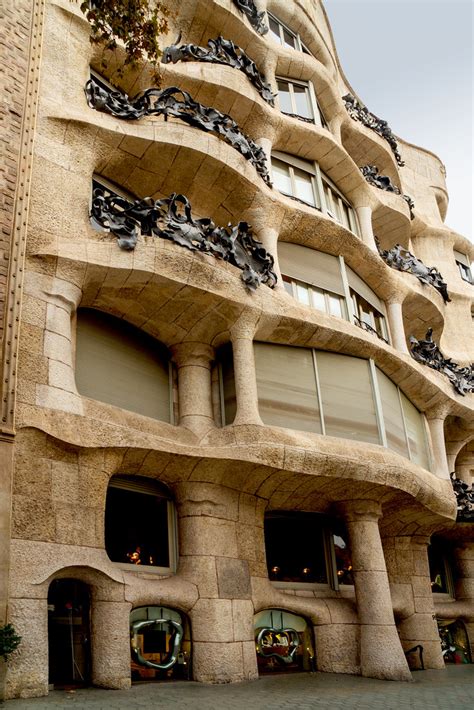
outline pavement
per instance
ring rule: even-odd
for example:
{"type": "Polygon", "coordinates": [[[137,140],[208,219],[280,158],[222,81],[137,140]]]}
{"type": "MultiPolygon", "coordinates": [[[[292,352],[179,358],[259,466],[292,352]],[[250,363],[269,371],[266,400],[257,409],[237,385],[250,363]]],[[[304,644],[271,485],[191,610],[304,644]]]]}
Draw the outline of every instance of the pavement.
{"type": "Polygon", "coordinates": [[[398,710],[408,708],[412,710],[474,710],[474,665],[449,666],[444,670],[434,670],[413,672],[413,683],[382,681],[355,676],[319,673],[308,673],[266,676],[256,681],[229,685],[206,685],[188,681],[137,684],[124,691],[90,688],[71,691],[54,690],[47,697],[25,700],[9,700],[2,706],[5,710],[54,710],[72,708],[76,710],[124,710],[166,708],[181,710],[254,710],[311,710],[315,709],[336,710],[398,710]]]}

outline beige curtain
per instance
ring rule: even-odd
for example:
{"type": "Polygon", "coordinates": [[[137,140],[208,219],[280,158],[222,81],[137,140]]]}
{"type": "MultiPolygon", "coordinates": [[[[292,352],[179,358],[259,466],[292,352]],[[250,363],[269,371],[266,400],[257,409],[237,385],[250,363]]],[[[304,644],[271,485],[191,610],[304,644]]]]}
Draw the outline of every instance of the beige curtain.
{"type": "Polygon", "coordinates": [[[162,345],[138,329],[119,319],[91,309],[79,309],[77,320],[76,361],[76,384],[80,394],[98,400],[163,421],[170,421],[170,404],[169,369],[165,351],[162,345]]]}
{"type": "Polygon", "coordinates": [[[317,351],[317,363],[322,399],[322,405],[326,435],[358,440],[381,444],[377,423],[376,414],[368,361],[361,359],[339,354],[317,351]]]}
{"type": "Polygon", "coordinates": [[[377,369],[377,377],[379,388],[388,447],[400,454],[408,458],[409,455],[402,413],[400,399],[397,386],[382,372],[377,369]]]}
{"type": "Polygon", "coordinates": [[[428,452],[426,442],[426,438],[424,420],[423,416],[404,394],[400,393],[410,449],[410,456],[411,460],[428,470],[430,469],[428,452]]]}
{"type": "Polygon", "coordinates": [[[255,342],[254,346],[260,416],[265,424],[312,432],[321,433],[321,429],[312,351],[309,349],[255,342]]]}
{"type": "Polygon", "coordinates": [[[336,293],[344,296],[343,284],[338,257],[299,245],[285,242],[278,242],[278,255],[281,272],[290,277],[315,286],[324,290],[336,293]]]}

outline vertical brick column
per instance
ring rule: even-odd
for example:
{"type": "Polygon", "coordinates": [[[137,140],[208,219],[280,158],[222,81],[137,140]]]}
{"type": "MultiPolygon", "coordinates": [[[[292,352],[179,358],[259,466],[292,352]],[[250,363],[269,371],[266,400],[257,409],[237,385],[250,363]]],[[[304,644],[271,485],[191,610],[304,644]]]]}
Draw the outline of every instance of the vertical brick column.
{"type": "Polygon", "coordinates": [[[411,676],[395,625],[389,584],[378,523],[381,513],[381,505],[374,501],[359,500],[342,504],[341,509],[345,518],[350,543],[356,596],[360,626],[360,647],[361,675],[369,677],[394,680],[411,680],[411,676]]]}
{"type": "Polygon", "coordinates": [[[238,538],[239,519],[245,512],[240,502],[241,494],[237,491],[220,485],[197,482],[186,482],[178,485],[175,489],[179,515],[180,553],[179,575],[196,584],[200,597],[189,613],[191,625],[194,679],[202,682],[221,683],[252,679],[258,676],[253,631],[253,617],[254,609],[251,597],[250,574],[248,560],[240,558],[238,538]]]}
{"type": "Polygon", "coordinates": [[[202,436],[215,426],[212,405],[211,367],[214,356],[214,350],[208,345],[202,343],[186,342],[172,347],[173,360],[178,368],[179,414],[179,424],[188,428],[198,436],[202,436]]]}
{"type": "MultiPolygon", "coordinates": [[[[425,669],[444,669],[444,664],[436,620],[429,570],[428,553],[429,537],[421,536],[398,536],[384,541],[385,556],[390,583],[394,593],[401,601],[399,612],[400,619],[398,627],[401,642],[405,651],[419,645],[423,646],[423,656],[425,669]]],[[[421,668],[418,653],[409,655],[410,666],[417,669],[421,668]]]]}

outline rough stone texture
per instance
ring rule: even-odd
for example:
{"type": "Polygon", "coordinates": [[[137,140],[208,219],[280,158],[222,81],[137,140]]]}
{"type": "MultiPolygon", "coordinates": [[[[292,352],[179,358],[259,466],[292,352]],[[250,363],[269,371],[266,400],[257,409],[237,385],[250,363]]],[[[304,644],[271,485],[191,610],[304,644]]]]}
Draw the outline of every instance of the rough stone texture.
{"type": "MultiPolygon", "coordinates": [[[[198,45],[222,33],[248,52],[276,90],[275,74],[313,83],[329,129],[300,122],[263,103],[240,71],[193,62],[164,67],[164,86],[178,85],[202,102],[228,113],[265,151],[278,150],[318,163],[355,208],[360,223],[361,239],[330,218],[265,186],[248,161],[219,139],[174,121],[123,122],[87,108],[83,91],[90,67],[101,68],[77,0],[49,0],[21,1],[6,10],[4,73],[6,104],[2,133],[4,193],[0,208],[4,255],[0,270],[0,300],[11,253],[18,270],[11,272],[7,313],[14,336],[4,341],[4,422],[17,426],[15,444],[1,442],[12,468],[12,489],[5,474],[0,499],[0,533],[5,540],[12,524],[9,618],[24,638],[9,667],[8,694],[12,697],[46,694],[48,688],[46,602],[50,581],[64,576],[80,579],[91,588],[94,681],[103,687],[126,688],[130,681],[127,615],[131,606],[164,605],[178,610],[190,619],[194,679],[221,684],[256,678],[253,613],[272,607],[304,616],[314,628],[318,669],[396,679],[409,677],[403,650],[422,642],[428,667],[440,667],[439,645],[433,616],[464,619],[474,645],[472,532],[455,523],[455,501],[447,473],[455,469],[468,482],[474,478],[473,396],[458,397],[445,377],[414,362],[405,350],[409,330],[434,326],[443,353],[462,363],[473,362],[472,287],[459,278],[452,248],[474,256],[473,245],[443,224],[448,197],[441,162],[432,153],[399,140],[405,167],[398,170],[387,142],[348,116],[340,97],[351,90],[338,64],[325,12],[319,0],[273,1],[270,8],[301,37],[313,56],[285,48],[256,34],[229,1],[213,0],[211,11],[197,0],[180,3],[167,41],[179,33],[198,45]],[[161,198],[175,192],[187,194],[195,214],[221,225],[246,219],[278,264],[278,243],[286,240],[342,257],[387,306],[393,344],[387,345],[346,321],[309,308],[288,296],[281,281],[273,292],[263,285],[253,295],[246,292],[235,267],[162,239],[140,236],[134,253],[120,250],[112,235],[92,229],[88,213],[93,172],[139,197],[161,198]],[[432,472],[379,445],[263,425],[259,412],[253,346],[255,340],[333,351],[372,359],[431,420],[432,472]],[[135,325],[165,345],[175,361],[170,387],[175,423],[162,422],[79,395],[74,381],[77,307],[99,309],[135,325]],[[104,513],[108,481],[117,472],[157,479],[171,487],[178,508],[178,571],[165,577],[135,569],[123,570],[109,560],[104,545],[104,513]],[[268,580],[263,523],[266,510],[310,511],[347,519],[355,579],[355,589],[277,587],[268,580]],[[445,306],[438,294],[409,275],[390,270],[377,255],[374,233],[384,249],[401,242],[426,263],[439,267],[453,301],[445,306]],[[432,600],[425,546],[434,531],[452,545],[456,566],[455,600],[432,600]],[[233,348],[237,413],[234,423],[221,428],[217,357],[222,344],[233,348]],[[371,187],[357,170],[363,158],[414,199],[416,207],[413,223],[403,200],[371,187]],[[24,269],[20,242],[9,251],[15,193],[27,250],[24,269]],[[24,180],[18,180],[21,133],[28,139],[24,180]],[[29,51],[33,57],[31,99],[23,110],[29,51]],[[39,17],[31,42],[27,39],[32,7],[39,17]],[[45,21],[44,42],[38,46],[41,18],[45,21]],[[339,504],[359,500],[356,508],[339,504]]],[[[150,68],[118,76],[113,62],[106,77],[132,96],[151,85],[150,68]]],[[[1,545],[0,572],[9,571],[8,545],[1,545]]]]}

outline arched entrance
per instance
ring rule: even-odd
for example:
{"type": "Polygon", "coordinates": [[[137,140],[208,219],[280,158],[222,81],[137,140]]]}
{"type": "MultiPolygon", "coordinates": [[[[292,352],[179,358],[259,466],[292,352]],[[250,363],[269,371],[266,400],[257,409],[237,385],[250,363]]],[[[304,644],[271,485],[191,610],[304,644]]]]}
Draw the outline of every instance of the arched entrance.
{"type": "Polygon", "coordinates": [[[316,671],[313,635],[311,624],[302,617],[284,610],[276,609],[268,609],[257,613],[254,617],[254,623],[257,660],[259,673],[274,672],[303,671],[316,671]]]}
{"type": "Polygon", "coordinates": [[[133,609],[130,614],[131,666],[132,681],[180,679],[190,679],[191,645],[189,623],[184,615],[172,609],[156,606],[148,606],[133,609]]]}
{"type": "Polygon", "coordinates": [[[83,686],[90,684],[91,672],[90,631],[90,595],[88,585],[76,579],[56,579],[50,585],[48,595],[48,636],[49,658],[49,683],[57,687],[83,686]]]}

